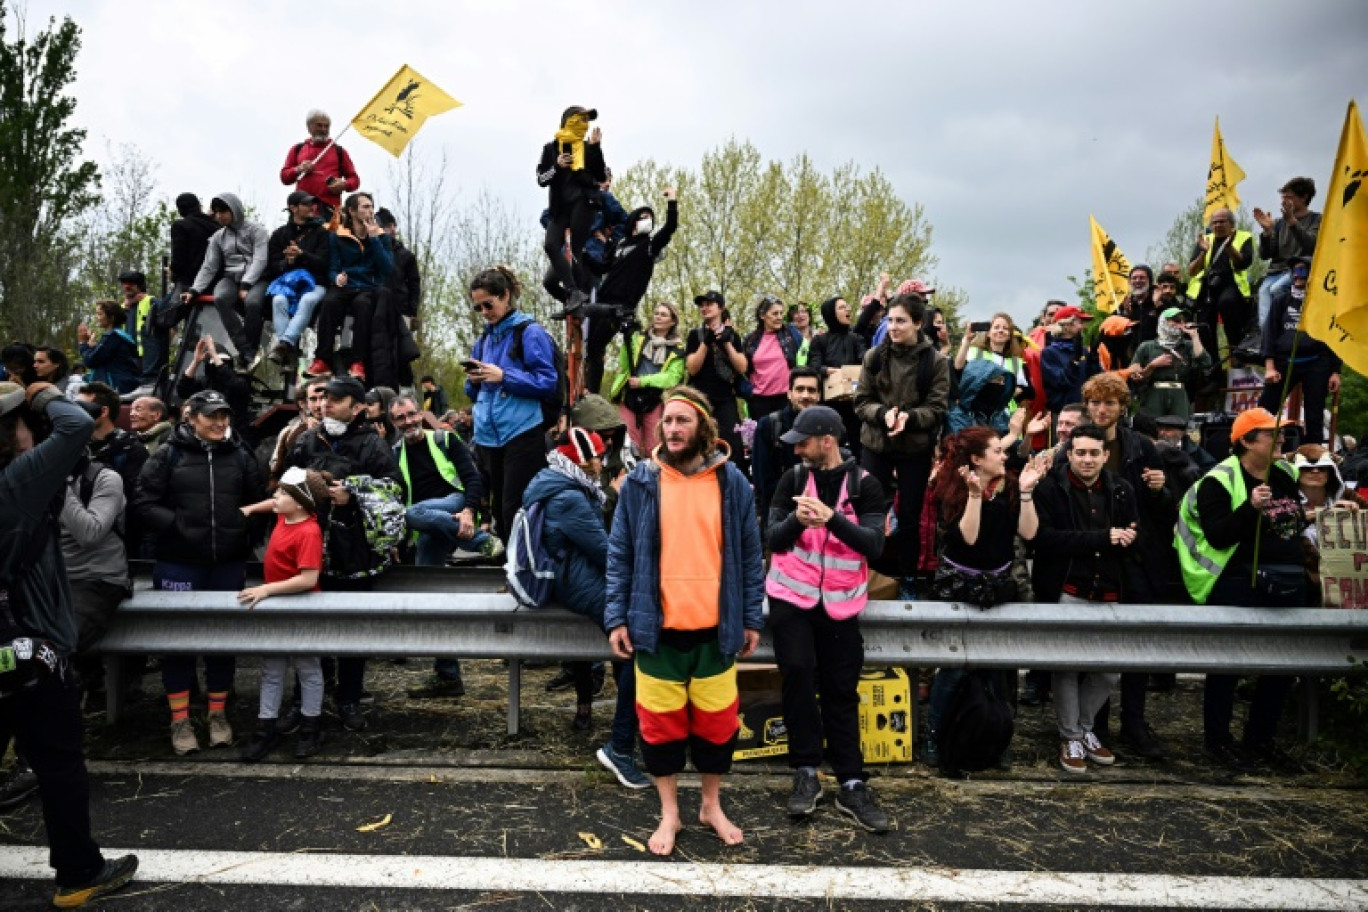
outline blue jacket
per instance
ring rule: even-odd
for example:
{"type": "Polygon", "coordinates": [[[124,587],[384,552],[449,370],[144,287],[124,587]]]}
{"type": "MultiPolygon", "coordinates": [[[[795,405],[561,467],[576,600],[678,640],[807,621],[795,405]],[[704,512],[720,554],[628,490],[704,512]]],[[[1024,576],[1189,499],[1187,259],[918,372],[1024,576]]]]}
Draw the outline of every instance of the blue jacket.
{"type": "Polygon", "coordinates": [[[503,379],[498,382],[475,385],[467,381],[464,387],[466,394],[473,402],[474,441],[478,446],[502,447],[514,438],[542,424],[541,400],[553,398],[558,385],[551,337],[530,316],[520,310],[513,310],[498,323],[488,326],[475,345],[472,358],[480,362],[495,364],[504,371],[503,379]],[[510,355],[514,327],[526,323],[533,323],[523,333],[523,362],[515,361],[510,355]]]}
{"type": "Polygon", "coordinates": [[[956,433],[967,428],[980,425],[991,427],[1003,436],[1009,432],[1008,406],[1015,390],[1016,376],[994,361],[984,358],[976,358],[967,362],[961,376],[957,398],[947,412],[947,426],[950,433],[956,433]],[[1000,391],[997,395],[983,392],[999,377],[1002,382],[995,387],[1000,391]]]}
{"type": "MultiPolygon", "coordinates": [[[[609,542],[604,628],[609,631],[626,624],[634,648],[652,654],[657,650],[662,620],[659,574],[660,548],[659,467],[654,460],[641,461],[622,484],[609,542]]],[[[744,645],[744,630],[762,630],[764,623],[764,574],[762,550],[751,486],[739,469],[729,461],[718,470],[722,489],[723,553],[720,601],[719,647],[724,656],[735,656],[744,645]]]]}
{"type": "Polygon", "coordinates": [[[90,380],[105,383],[121,394],[130,392],[138,386],[141,371],[137,344],[124,329],[113,329],[103,333],[97,345],[80,344],[79,351],[83,362],[90,372],[90,380]]]}
{"type": "Polygon", "coordinates": [[[1085,381],[1102,370],[1095,354],[1088,352],[1079,336],[1072,339],[1052,338],[1041,355],[1041,366],[1049,410],[1058,413],[1065,405],[1082,402],[1082,386],[1085,381]]]}
{"type": "Polygon", "coordinates": [[[359,244],[355,238],[331,234],[329,238],[330,257],[328,271],[329,283],[335,286],[338,273],[346,273],[348,277],[347,288],[372,289],[383,287],[393,267],[390,235],[384,234],[374,238],[367,238],[359,244]]]}
{"type": "Polygon", "coordinates": [[[551,554],[565,554],[565,558],[558,564],[555,583],[555,597],[566,609],[590,618],[601,627],[604,617],[605,578],[608,549],[608,539],[601,505],[596,493],[583,487],[582,483],[552,468],[545,468],[535,476],[523,493],[523,507],[544,502],[543,543],[551,554]]]}

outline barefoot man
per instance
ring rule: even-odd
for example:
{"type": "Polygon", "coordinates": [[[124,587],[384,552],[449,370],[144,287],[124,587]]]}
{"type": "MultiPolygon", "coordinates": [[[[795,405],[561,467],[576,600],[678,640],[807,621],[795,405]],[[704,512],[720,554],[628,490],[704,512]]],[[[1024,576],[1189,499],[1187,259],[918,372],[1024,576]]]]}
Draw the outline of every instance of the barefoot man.
{"type": "Polygon", "coordinates": [[[689,755],[703,782],[699,820],[730,846],[743,842],[743,832],[726,818],[720,803],[721,777],[729,771],[738,730],[738,698],[735,661],[754,653],[763,623],[763,559],[750,484],[729,458],[705,395],[685,385],[666,393],[660,427],[661,443],[651,460],[640,462],[622,484],[609,545],[605,623],[615,655],[635,660],[638,712],[646,770],[654,776],[661,803],[661,824],[648,842],[653,854],[670,855],[682,826],[678,804],[677,778],[689,755]]]}

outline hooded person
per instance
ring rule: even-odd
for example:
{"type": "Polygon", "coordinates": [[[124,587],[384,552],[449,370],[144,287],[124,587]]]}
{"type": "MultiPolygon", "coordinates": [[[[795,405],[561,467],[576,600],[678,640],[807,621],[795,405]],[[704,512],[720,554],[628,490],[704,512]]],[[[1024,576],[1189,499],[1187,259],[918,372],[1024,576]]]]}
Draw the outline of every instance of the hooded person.
{"type": "Polygon", "coordinates": [[[1129,275],[1129,294],[1121,303],[1117,312],[1137,322],[1137,336],[1142,341],[1154,337],[1159,312],[1156,308],[1153,293],[1155,278],[1152,268],[1145,264],[1137,264],[1131,268],[1129,275]]]}
{"type": "Polygon", "coordinates": [[[607,169],[599,141],[601,132],[596,128],[590,133],[589,122],[597,119],[598,111],[572,105],[562,113],[559,127],[552,140],[545,145],[536,173],[538,186],[548,188],[548,218],[544,248],[556,278],[567,293],[568,310],[572,311],[587,302],[587,277],[576,277],[576,268],[588,239],[601,192],[599,185],[607,180],[607,169]],[[570,234],[569,257],[566,256],[566,231],[570,234]]]}
{"type": "MultiPolygon", "coordinates": [[[[843,297],[838,296],[827,299],[819,307],[825,331],[814,336],[809,343],[807,366],[817,369],[824,379],[839,372],[843,367],[860,365],[868,348],[866,338],[852,329],[853,316],[850,304],[843,297]]],[[[861,454],[859,439],[860,421],[855,413],[852,400],[845,399],[826,402],[841,416],[845,429],[844,443],[858,462],[861,454]]]]}
{"type": "Polygon", "coordinates": [[[957,398],[949,408],[946,419],[949,432],[953,433],[975,426],[990,426],[1002,436],[1009,432],[1009,407],[1015,391],[1016,375],[994,361],[978,358],[967,362],[961,374],[957,398]]]}
{"type": "Polygon", "coordinates": [[[177,197],[175,203],[179,218],[172,223],[170,234],[171,244],[169,269],[171,281],[175,287],[175,297],[192,286],[203,264],[210,239],[221,227],[215,219],[203,211],[202,203],[194,193],[184,192],[177,197]]]}
{"type": "Polygon", "coordinates": [[[212,292],[215,307],[230,337],[234,353],[245,364],[251,364],[258,351],[264,319],[265,278],[269,257],[269,232],[258,224],[246,221],[244,206],[237,195],[225,191],[212,199],[210,208],[216,222],[221,226],[209,241],[203,263],[188,291],[182,294],[181,302],[186,303],[203,294],[212,292]]]}

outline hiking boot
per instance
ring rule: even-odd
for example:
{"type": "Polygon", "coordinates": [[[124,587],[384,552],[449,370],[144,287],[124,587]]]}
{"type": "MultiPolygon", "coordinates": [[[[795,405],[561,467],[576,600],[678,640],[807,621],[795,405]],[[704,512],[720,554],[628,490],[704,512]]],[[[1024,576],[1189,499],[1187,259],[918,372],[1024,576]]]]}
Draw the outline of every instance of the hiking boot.
{"type": "Polygon", "coordinates": [[[283,735],[294,734],[299,728],[304,718],[302,714],[299,706],[293,706],[285,716],[277,720],[276,728],[277,732],[283,735]]]}
{"type": "Polygon", "coordinates": [[[1239,749],[1233,740],[1207,743],[1204,747],[1204,752],[1207,757],[1229,770],[1239,774],[1248,774],[1256,772],[1256,767],[1239,749]]]}
{"type": "Polygon", "coordinates": [[[365,730],[368,724],[367,719],[362,713],[358,703],[340,703],[337,707],[338,715],[344,728],[352,732],[360,732],[365,730]]]}
{"type": "Polygon", "coordinates": [[[321,725],[321,719],[317,717],[305,717],[299,729],[299,733],[294,750],[294,758],[303,759],[314,755],[320,750],[323,739],[321,725]]]}
{"type": "Polygon", "coordinates": [[[331,373],[331,369],[328,363],[320,358],[315,358],[304,373],[304,377],[313,377],[325,375],[331,373]]]}
{"type": "Polygon", "coordinates": [[[1065,772],[1076,774],[1083,774],[1087,772],[1087,754],[1082,741],[1069,739],[1061,740],[1060,765],[1065,772]]]}
{"type": "Polygon", "coordinates": [[[14,768],[4,782],[0,784],[0,810],[16,807],[38,791],[39,785],[37,776],[23,761],[16,763],[14,768]]]}
{"type": "Polygon", "coordinates": [[[569,689],[573,685],[574,679],[574,674],[567,668],[563,666],[558,674],[547,683],[545,688],[547,692],[556,692],[569,689]]]}
{"type": "Polygon", "coordinates": [[[77,908],[99,897],[116,891],[125,885],[132,879],[138,868],[138,858],[130,854],[114,860],[106,860],[103,866],[95,876],[82,883],[66,886],[59,885],[53,898],[53,905],[59,908],[77,908]]]}
{"type": "Polygon", "coordinates": [[[572,731],[579,732],[588,732],[592,727],[592,705],[581,705],[577,707],[576,712],[571,724],[572,731]]]}
{"type": "Polygon", "coordinates": [[[348,369],[348,375],[365,383],[366,378],[366,371],[363,362],[353,362],[348,369]]]}
{"type": "Polygon", "coordinates": [[[259,721],[241,755],[241,761],[249,763],[258,762],[266,757],[278,743],[281,737],[276,726],[276,719],[264,719],[259,721]]]}
{"type": "Polygon", "coordinates": [[[861,782],[850,786],[842,786],[835,802],[839,810],[854,819],[859,825],[868,831],[883,834],[889,830],[889,820],[887,815],[878,805],[873,792],[865,783],[861,782]]]}
{"type": "Polygon", "coordinates": [[[233,730],[224,711],[209,712],[207,718],[209,734],[209,744],[211,748],[230,745],[233,741],[233,730]]]}
{"type": "Polygon", "coordinates": [[[415,699],[455,698],[464,696],[466,692],[462,678],[445,678],[432,676],[424,684],[407,690],[408,697],[415,699]]]}
{"type": "Polygon", "coordinates": [[[615,775],[621,785],[630,789],[648,789],[651,785],[651,779],[639,768],[632,754],[623,754],[616,751],[610,743],[598,749],[595,756],[599,763],[615,775]]]}
{"type": "Polygon", "coordinates": [[[1112,765],[1115,761],[1115,756],[1112,751],[1105,747],[1094,732],[1086,732],[1082,741],[1085,753],[1088,759],[1100,765],[1112,765]]]}
{"type": "Polygon", "coordinates": [[[200,744],[189,717],[172,722],[171,727],[171,740],[174,751],[178,755],[183,756],[200,750],[200,744]]]}
{"type": "Polygon", "coordinates": [[[1120,732],[1120,739],[1132,749],[1134,753],[1147,760],[1165,760],[1165,751],[1163,745],[1153,733],[1148,723],[1141,722],[1137,724],[1123,723],[1120,732]]]}
{"type": "Polygon", "coordinates": [[[822,797],[822,788],[815,770],[805,768],[796,770],[793,777],[793,787],[787,803],[787,810],[790,818],[803,818],[813,814],[822,797]]]}
{"type": "Polygon", "coordinates": [[[1288,775],[1299,775],[1307,772],[1306,767],[1299,761],[1286,752],[1272,740],[1242,746],[1244,754],[1249,758],[1269,768],[1278,773],[1288,775]]]}

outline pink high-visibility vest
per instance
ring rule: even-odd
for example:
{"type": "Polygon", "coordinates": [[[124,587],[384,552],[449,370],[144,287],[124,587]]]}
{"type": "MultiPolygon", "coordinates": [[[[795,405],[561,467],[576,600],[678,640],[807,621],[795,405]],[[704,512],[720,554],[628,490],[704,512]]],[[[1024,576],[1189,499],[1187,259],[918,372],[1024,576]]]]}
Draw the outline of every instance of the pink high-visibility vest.
{"type": "MultiPolygon", "coordinates": [[[[858,614],[867,603],[868,565],[864,557],[824,528],[805,528],[792,550],[774,554],[766,580],[766,595],[789,602],[801,608],[813,608],[820,600],[832,619],[845,620],[858,614]]],[[[852,522],[858,522],[847,488],[851,476],[848,471],[843,478],[835,509],[852,522]]],[[[809,497],[817,498],[815,476],[809,471],[804,494],[809,497]]]]}

